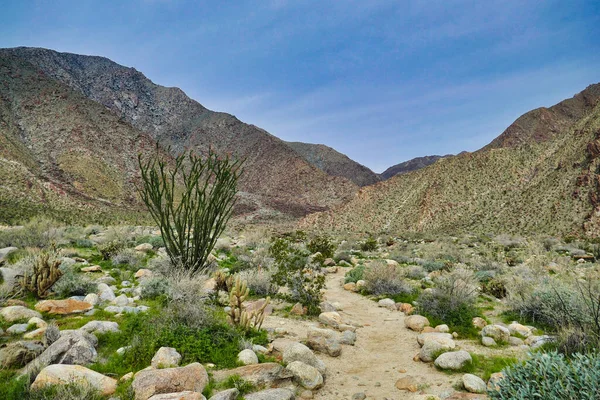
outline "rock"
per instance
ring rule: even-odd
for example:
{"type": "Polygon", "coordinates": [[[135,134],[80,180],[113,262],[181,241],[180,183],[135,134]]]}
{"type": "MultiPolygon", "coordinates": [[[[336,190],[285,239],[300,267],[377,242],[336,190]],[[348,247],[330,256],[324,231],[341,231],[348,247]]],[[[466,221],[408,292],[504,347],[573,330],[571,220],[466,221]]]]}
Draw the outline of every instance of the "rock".
{"type": "MultiPolygon", "coordinates": [[[[266,301],[266,299],[259,299],[259,300],[248,302],[246,304],[246,311],[249,313],[261,309],[266,301]]],[[[265,316],[271,315],[274,309],[272,304],[270,304],[265,308],[264,313],[265,316]]]]}
{"type": "Polygon", "coordinates": [[[13,335],[21,334],[26,332],[28,328],[29,324],[15,324],[7,328],[6,332],[13,335]]]}
{"type": "Polygon", "coordinates": [[[449,325],[443,324],[435,327],[435,331],[443,333],[449,333],[450,331],[450,330],[448,326],[449,325]]]}
{"type": "Polygon", "coordinates": [[[238,376],[245,381],[249,382],[256,386],[265,386],[270,387],[284,383],[292,378],[291,372],[286,370],[283,366],[277,363],[263,363],[261,364],[250,365],[227,370],[223,370],[213,371],[213,377],[216,382],[223,382],[233,375],[238,376]]]}
{"type": "Polygon", "coordinates": [[[104,311],[111,313],[118,314],[124,312],[124,307],[116,306],[108,306],[104,308],[104,311]]]}
{"type": "Polygon", "coordinates": [[[99,283],[98,286],[98,292],[99,300],[102,302],[109,302],[115,299],[116,297],[112,289],[105,283],[99,283]]]}
{"type": "Polygon", "coordinates": [[[139,269],[134,275],[136,279],[144,279],[149,278],[153,276],[153,272],[151,270],[147,269],[139,269]]]}
{"type": "Polygon", "coordinates": [[[344,331],[340,340],[341,345],[342,344],[349,345],[353,346],[355,344],[356,338],[357,337],[355,332],[349,331],[344,331]]]}
{"type": "Polygon", "coordinates": [[[30,332],[24,334],[23,337],[25,339],[32,339],[40,337],[44,335],[47,329],[47,327],[42,327],[30,332]]]}
{"type": "Polygon", "coordinates": [[[294,361],[289,363],[286,368],[293,374],[294,380],[304,388],[312,390],[317,389],[323,386],[323,378],[320,372],[315,368],[300,361],[294,361]]]}
{"type": "Polygon", "coordinates": [[[91,294],[86,295],[83,301],[88,303],[94,306],[98,304],[99,304],[100,300],[98,295],[94,293],[89,293],[91,294]]]}
{"type": "Polygon", "coordinates": [[[147,243],[143,243],[141,244],[136,246],[134,249],[136,251],[144,252],[145,253],[153,250],[153,246],[151,244],[147,243]]]}
{"type": "Polygon", "coordinates": [[[365,400],[366,398],[366,394],[363,392],[357,392],[352,395],[352,400],[365,400]]]}
{"type": "Polygon", "coordinates": [[[43,346],[39,343],[28,341],[19,341],[15,342],[7,343],[4,347],[0,347],[0,369],[13,368],[20,368],[37,357],[44,350],[43,346]]]}
{"type": "Polygon", "coordinates": [[[421,333],[430,333],[437,332],[434,327],[429,326],[425,326],[421,331],[421,333]]]}
{"type": "MultiPolygon", "coordinates": [[[[20,275],[20,271],[16,269],[12,268],[4,267],[0,267],[0,281],[3,283],[0,283],[0,293],[12,293],[17,283],[18,275],[20,275]]],[[[0,265],[2,265],[2,261],[0,261],[0,265]]]]}
{"type": "Polygon", "coordinates": [[[91,304],[84,301],[80,301],[72,299],[68,299],[64,300],[45,300],[38,302],[35,306],[36,310],[50,314],[59,315],[65,315],[77,313],[81,313],[89,310],[93,308],[91,304]]]}
{"type": "Polygon", "coordinates": [[[175,348],[167,347],[161,347],[154,355],[151,361],[151,366],[156,369],[165,368],[170,368],[179,366],[182,356],[177,352],[175,348]]]}
{"type": "Polygon", "coordinates": [[[483,329],[487,324],[487,323],[483,318],[479,317],[474,317],[472,320],[472,322],[473,326],[479,329],[483,329]]]}
{"type": "Polygon", "coordinates": [[[124,307],[128,305],[129,305],[129,300],[125,294],[121,294],[111,301],[111,304],[113,304],[120,307],[124,307]]]}
{"type": "Polygon", "coordinates": [[[529,337],[532,334],[531,329],[523,325],[516,322],[512,322],[508,327],[508,329],[511,335],[519,335],[525,338],[529,337]]]}
{"type": "Polygon", "coordinates": [[[184,391],[182,392],[173,393],[165,394],[158,394],[153,396],[148,399],[150,400],[207,400],[201,393],[190,391],[184,391]]]}
{"type": "Polygon", "coordinates": [[[291,390],[283,388],[278,388],[276,389],[269,389],[245,395],[244,398],[246,400],[294,400],[294,394],[291,390]]]}
{"type": "Polygon", "coordinates": [[[5,307],[0,310],[0,315],[8,322],[12,322],[20,320],[28,320],[34,317],[42,318],[42,315],[38,312],[19,305],[15,306],[11,306],[5,307]]]}
{"type": "Polygon", "coordinates": [[[500,325],[493,324],[495,325],[488,325],[483,328],[481,332],[482,336],[492,337],[497,343],[507,343],[510,336],[510,331],[506,328],[500,325]]]}
{"type": "Polygon", "coordinates": [[[487,390],[490,391],[496,391],[500,390],[500,388],[498,384],[503,378],[504,380],[504,373],[502,372],[498,372],[496,373],[492,373],[488,381],[487,386],[487,390]]]}
{"type": "Polygon", "coordinates": [[[436,357],[445,352],[451,351],[455,349],[456,345],[452,339],[437,337],[431,337],[426,339],[421,349],[419,354],[419,358],[424,362],[430,362],[434,361],[436,357]]]}
{"type": "Polygon", "coordinates": [[[335,260],[332,259],[332,258],[328,258],[324,260],[323,265],[326,266],[335,266],[335,260]]]}
{"type": "Polygon", "coordinates": [[[90,266],[81,268],[80,271],[85,273],[102,272],[102,270],[100,266],[98,265],[92,265],[90,266]]]}
{"type": "Polygon", "coordinates": [[[322,313],[330,312],[334,312],[338,310],[337,309],[332,303],[326,302],[321,302],[319,306],[322,313]]]}
{"type": "Polygon", "coordinates": [[[490,347],[497,346],[497,344],[495,340],[493,338],[484,336],[481,341],[483,346],[490,347]]]}
{"type": "Polygon", "coordinates": [[[112,394],[116,391],[117,383],[115,379],[108,377],[80,365],[74,365],[54,364],[43,368],[37,376],[31,387],[32,390],[37,390],[49,385],[60,385],[77,384],[91,387],[99,392],[104,396],[108,396],[112,394]]]}
{"type": "Polygon", "coordinates": [[[343,285],[344,290],[355,292],[357,291],[357,287],[356,283],[352,282],[350,282],[343,285]]]}
{"type": "Polygon", "coordinates": [[[122,382],[128,381],[134,378],[134,373],[133,372],[129,372],[121,377],[119,381],[122,382]]]}
{"type": "Polygon", "coordinates": [[[269,352],[269,351],[266,347],[259,345],[254,345],[253,344],[252,349],[255,353],[265,354],[269,352]]]}
{"type": "Polygon", "coordinates": [[[459,370],[472,363],[472,359],[471,355],[467,352],[463,350],[457,351],[444,353],[437,358],[434,363],[436,367],[445,370],[459,370]]]}
{"type": "Polygon", "coordinates": [[[358,280],[355,287],[356,291],[360,291],[362,289],[366,287],[366,281],[364,280],[358,280]]]}
{"type": "Polygon", "coordinates": [[[259,362],[258,358],[254,351],[249,349],[246,349],[241,351],[238,355],[238,361],[245,365],[249,365],[258,364],[259,362]]]}
{"type": "Polygon", "coordinates": [[[396,306],[394,300],[387,298],[386,298],[378,301],[378,306],[384,308],[386,308],[392,311],[394,311],[396,310],[396,306]]]}
{"type": "Polygon", "coordinates": [[[485,393],[487,388],[485,382],[480,378],[475,375],[471,374],[465,374],[462,378],[463,385],[466,390],[472,393],[485,393]]]}
{"type": "Polygon", "coordinates": [[[407,303],[398,303],[396,306],[398,310],[402,312],[407,315],[411,315],[414,311],[414,307],[411,304],[407,303]]]}
{"type": "Polygon", "coordinates": [[[91,321],[86,324],[79,329],[86,332],[96,334],[102,334],[110,332],[119,332],[119,328],[118,323],[110,321],[98,321],[94,320],[96,321],[91,321]]]}
{"type": "Polygon", "coordinates": [[[66,330],[59,333],[60,337],[48,347],[34,360],[29,363],[25,368],[24,373],[32,373],[40,370],[51,364],[65,364],[86,365],[96,361],[97,355],[95,348],[97,341],[96,337],[86,332],[78,330],[66,330]]]}
{"type": "Polygon", "coordinates": [[[306,315],[308,311],[307,307],[302,306],[302,304],[300,303],[296,303],[292,308],[290,312],[291,314],[296,315],[306,315]]]}
{"type": "Polygon", "coordinates": [[[509,339],[508,343],[512,346],[521,346],[525,344],[524,340],[520,339],[521,338],[511,336],[509,339]]]}
{"type": "Polygon", "coordinates": [[[18,248],[16,247],[7,247],[0,249],[0,264],[2,264],[2,263],[7,256],[11,253],[18,250],[18,248]]]}
{"type": "Polygon", "coordinates": [[[308,365],[315,367],[322,375],[326,375],[326,367],[323,361],[319,360],[308,347],[300,343],[293,343],[288,346],[283,353],[283,359],[284,363],[288,364],[295,361],[300,361],[308,365]]]}
{"type": "Polygon", "coordinates": [[[319,316],[319,322],[323,324],[323,325],[330,326],[334,328],[338,328],[340,324],[344,324],[343,323],[341,316],[336,312],[324,312],[326,313],[321,313],[319,316]]]}
{"type": "Polygon", "coordinates": [[[539,347],[547,343],[554,341],[554,338],[548,335],[538,336],[531,335],[533,336],[529,336],[525,341],[525,344],[529,346],[534,349],[539,347]]]}
{"type": "Polygon", "coordinates": [[[109,276],[108,275],[97,279],[98,284],[102,284],[111,285],[116,283],[116,279],[111,276],[109,276]]]}
{"type": "Polygon", "coordinates": [[[30,325],[34,325],[38,328],[44,328],[48,326],[48,324],[42,319],[38,317],[33,317],[29,319],[28,324],[30,325]]]}
{"type": "Polygon", "coordinates": [[[390,259],[385,259],[385,263],[386,262],[388,266],[397,267],[399,267],[400,266],[398,262],[394,260],[390,259]]]}
{"type": "Polygon", "coordinates": [[[425,317],[418,315],[411,315],[407,317],[406,317],[404,321],[406,327],[411,330],[419,332],[422,331],[425,326],[429,326],[430,324],[429,320],[425,317]]]}
{"type": "Polygon", "coordinates": [[[209,400],[236,400],[239,394],[239,390],[235,388],[231,388],[233,389],[228,389],[220,392],[212,396],[211,396],[209,400]]]}
{"type": "Polygon", "coordinates": [[[397,389],[402,390],[404,390],[412,392],[416,392],[418,389],[418,384],[415,378],[411,376],[405,376],[397,380],[395,385],[397,389]]]}
{"type": "Polygon", "coordinates": [[[132,385],[135,395],[135,400],[146,400],[157,394],[174,393],[182,391],[192,391],[200,393],[203,391],[209,380],[208,375],[204,367],[198,363],[193,363],[183,367],[143,370],[136,373],[132,385]]]}
{"type": "Polygon", "coordinates": [[[335,331],[328,329],[322,329],[311,327],[307,332],[307,346],[312,349],[328,355],[332,357],[336,357],[340,355],[342,350],[339,338],[340,334],[335,331]]]}
{"type": "Polygon", "coordinates": [[[453,338],[452,334],[446,333],[434,332],[431,332],[427,333],[422,333],[417,336],[417,341],[420,346],[423,346],[426,340],[430,338],[436,338],[452,340],[453,338]]]}

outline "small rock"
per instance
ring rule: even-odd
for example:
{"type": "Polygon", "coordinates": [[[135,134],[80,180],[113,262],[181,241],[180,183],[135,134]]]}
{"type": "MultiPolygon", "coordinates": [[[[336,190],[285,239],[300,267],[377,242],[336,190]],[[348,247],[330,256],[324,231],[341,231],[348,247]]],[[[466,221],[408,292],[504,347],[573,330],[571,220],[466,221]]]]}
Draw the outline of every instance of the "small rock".
{"type": "Polygon", "coordinates": [[[139,269],[134,275],[136,279],[143,279],[152,277],[153,275],[152,271],[148,269],[139,269]]]}
{"type": "Polygon", "coordinates": [[[509,339],[508,343],[512,346],[520,346],[524,345],[524,340],[520,339],[521,338],[511,336],[509,339]]]}
{"type": "Polygon", "coordinates": [[[413,315],[406,317],[404,321],[407,328],[418,332],[422,331],[425,326],[429,326],[430,324],[429,320],[426,317],[418,315],[413,315]]]}
{"type": "Polygon", "coordinates": [[[102,334],[110,332],[119,332],[118,323],[111,321],[98,321],[94,320],[96,321],[91,321],[86,324],[82,327],[80,329],[86,332],[96,334],[102,334]]]}
{"type": "Polygon", "coordinates": [[[515,335],[517,334],[521,336],[526,338],[530,336],[532,334],[531,329],[523,325],[516,322],[512,322],[508,327],[508,329],[511,335],[515,335]]]}
{"type": "Polygon", "coordinates": [[[304,306],[300,303],[296,303],[292,308],[290,312],[291,314],[296,315],[306,315],[308,311],[307,307],[304,306]]]}
{"type": "Polygon", "coordinates": [[[430,362],[434,361],[436,357],[445,352],[451,351],[455,349],[456,345],[454,341],[447,338],[432,337],[427,339],[426,339],[420,351],[419,356],[420,360],[424,362],[430,362]]]}
{"type": "Polygon", "coordinates": [[[179,366],[182,356],[177,352],[175,348],[167,347],[161,347],[154,355],[151,361],[151,366],[156,369],[165,368],[170,368],[179,366]]]}
{"type": "Polygon", "coordinates": [[[450,331],[450,330],[448,326],[449,325],[443,324],[435,327],[435,330],[438,332],[445,333],[449,333],[450,331]]]}
{"type": "Polygon", "coordinates": [[[349,345],[353,346],[355,344],[356,338],[357,337],[355,332],[349,331],[344,331],[340,340],[341,345],[342,344],[349,345]]]}
{"type": "Polygon", "coordinates": [[[32,317],[28,322],[29,325],[34,325],[38,328],[43,328],[47,327],[48,324],[42,319],[38,317],[32,317]]]}
{"type": "Polygon", "coordinates": [[[88,303],[94,306],[98,304],[99,304],[100,300],[98,295],[94,293],[89,293],[91,294],[86,295],[83,301],[88,303]]]}
{"type": "Polygon", "coordinates": [[[236,388],[232,388],[216,393],[215,395],[211,396],[209,400],[236,400],[239,394],[239,390],[236,388]]]}
{"type": "Polygon", "coordinates": [[[396,388],[400,390],[404,390],[412,392],[416,392],[418,389],[418,384],[415,378],[411,376],[406,376],[401,378],[395,383],[396,388]]]}
{"type": "Polygon", "coordinates": [[[340,335],[335,331],[327,329],[322,329],[311,327],[307,332],[307,346],[316,351],[327,354],[332,357],[336,357],[340,355],[342,350],[339,338],[340,335]]]}
{"type": "Polygon", "coordinates": [[[341,316],[336,312],[324,312],[326,313],[321,313],[319,316],[319,321],[323,324],[327,326],[330,326],[334,328],[338,328],[343,322],[341,316]]]}
{"type": "Polygon", "coordinates": [[[36,310],[50,314],[61,315],[65,315],[77,313],[81,313],[89,310],[94,307],[89,303],[72,299],[66,299],[64,300],[45,300],[38,302],[35,306],[36,310]]]}
{"type": "Polygon", "coordinates": [[[394,311],[396,310],[396,306],[394,300],[387,298],[383,299],[380,299],[378,303],[379,307],[387,308],[388,309],[394,311]]]}
{"type": "Polygon", "coordinates": [[[30,332],[24,334],[23,337],[25,339],[32,339],[37,338],[43,336],[47,329],[47,327],[42,327],[30,332]]]}
{"type": "Polygon", "coordinates": [[[366,399],[366,394],[363,392],[357,392],[359,393],[354,393],[352,396],[352,400],[362,400],[366,399]]]}
{"type": "Polygon", "coordinates": [[[98,286],[98,292],[99,300],[102,302],[106,301],[107,302],[114,300],[116,296],[115,295],[113,290],[105,283],[99,283],[98,286]]]}
{"type": "Polygon", "coordinates": [[[128,373],[122,376],[119,380],[119,381],[123,382],[128,381],[132,379],[133,379],[134,375],[133,371],[128,373]]]}
{"type": "Polygon", "coordinates": [[[29,325],[27,324],[15,324],[7,328],[6,332],[14,335],[21,334],[27,331],[29,325]]]}
{"type": "Polygon", "coordinates": [[[323,386],[323,378],[320,372],[314,367],[306,364],[300,361],[294,361],[290,363],[286,367],[293,375],[295,381],[303,387],[311,390],[318,389],[323,386]]]}
{"type": "Polygon", "coordinates": [[[147,243],[142,243],[134,248],[135,251],[138,251],[146,253],[147,252],[152,251],[153,247],[151,244],[147,243]]]}
{"type": "Polygon", "coordinates": [[[249,365],[258,364],[259,362],[258,358],[254,351],[249,349],[246,349],[241,351],[238,355],[238,361],[242,363],[244,365],[249,365]]]}
{"type": "Polygon", "coordinates": [[[245,395],[244,398],[246,400],[292,400],[295,398],[294,394],[291,390],[283,388],[277,388],[275,389],[268,389],[253,393],[245,395]]]}
{"type": "Polygon", "coordinates": [[[434,332],[431,332],[427,333],[422,333],[417,336],[417,341],[420,346],[423,346],[426,340],[431,338],[435,338],[452,340],[453,336],[452,335],[448,333],[434,332]]]}
{"type": "Polygon", "coordinates": [[[255,353],[265,354],[269,352],[269,351],[266,347],[259,345],[254,345],[253,344],[252,349],[255,353]]]}
{"type": "Polygon", "coordinates": [[[411,304],[407,303],[398,303],[396,306],[398,310],[402,312],[406,315],[410,315],[414,312],[414,308],[411,304]]]}
{"type": "Polygon", "coordinates": [[[122,294],[120,295],[114,299],[113,299],[111,303],[117,306],[124,307],[128,305],[129,303],[129,301],[126,295],[124,294],[122,294]]]}
{"type": "Polygon", "coordinates": [[[350,282],[343,285],[344,290],[355,292],[357,291],[357,287],[356,283],[352,282],[350,282]]]}
{"type": "Polygon", "coordinates": [[[315,367],[322,375],[326,375],[326,367],[323,361],[319,360],[310,349],[306,346],[300,343],[295,342],[291,344],[287,347],[283,353],[283,359],[284,363],[288,364],[295,361],[300,361],[308,365],[315,367]]]}
{"type": "Polygon", "coordinates": [[[364,280],[358,280],[355,287],[356,289],[356,291],[358,291],[366,287],[366,281],[364,280]]]}
{"type": "Polygon", "coordinates": [[[497,346],[497,344],[495,340],[494,339],[490,337],[484,336],[481,341],[483,346],[490,347],[497,346]]]}
{"type": "Polygon", "coordinates": [[[483,318],[479,317],[474,317],[472,320],[472,322],[473,326],[479,329],[483,329],[487,324],[487,323],[483,318]]]}
{"type": "Polygon", "coordinates": [[[491,374],[487,384],[487,390],[490,391],[498,391],[501,389],[500,388],[498,384],[503,378],[504,380],[504,373],[500,372],[496,372],[498,373],[493,373],[491,374]]]}
{"type": "Polygon", "coordinates": [[[487,325],[483,328],[481,332],[482,336],[492,337],[497,343],[507,343],[510,336],[510,331],[506,328],[500,325],[495,324],[493,325],[487,325]]]}
{"type": "Polygon", "coordinates": [[[81,268],[81,270],[80,271],[85,273],[102,272],[102,270],[100,266],[96,265],[92,265],[90,266],[81,268]]]}
{"type": "Polygon", "coordinates": [[[487,388],[485,382],[480,378],[475,375],[471,374],[465,374],[462,378],[463,385],[466,390],[472,393],[485,393],[487,388]]]}
{"type": "Polygon", "coordinates": [[[206,400],[206,398],[200,393],[192,391],[182,391],[182,392],[163,394],[157,394],[152,396],[147,400],[206,400]]]}

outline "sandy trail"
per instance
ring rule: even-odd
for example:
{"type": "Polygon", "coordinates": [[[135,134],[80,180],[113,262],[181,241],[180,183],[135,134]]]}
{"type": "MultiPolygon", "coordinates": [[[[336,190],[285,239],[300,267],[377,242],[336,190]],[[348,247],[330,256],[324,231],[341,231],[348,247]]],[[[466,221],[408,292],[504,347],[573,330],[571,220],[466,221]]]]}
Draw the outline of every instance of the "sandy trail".
{"type": "MultiPolygon", "coordinates": [[[[328,275],[325,298],[328,302],[340,302],[343,309],[339,312],[345,322],[361,325],[357,330],[357,338],[355,346],[344,346],[340,357],[330,357],[324,354],[316,353],[326,364],[328,370],[325,387],[314,394],[314,399],[351,399],[353,394],[364,391],[368,399],[378,400],[389,399],[424,399],[424,394],[437,394],[452,391],[452,383],[459,380],[461,376],[452,377],[439,371],[431,364],[413,361],[413,357],[420,349],[416,339],[417,333],[405,328],[402,313],[378,307],[377,303],[361,295],[344,290],[341,285],[343,280],[344,271],[328,275]],[[409,375],[415,377],[421,386],[419,392],[413,393],[396,389],[395,384],[398,379],[409,375]]],[[[265,325],[273,327],[282,326],[295,335],[297,340],[305,340],[307,328],[312,325],[317,326],[317,323],[287,319],[273,316],[268,318],[265,325]]]]}

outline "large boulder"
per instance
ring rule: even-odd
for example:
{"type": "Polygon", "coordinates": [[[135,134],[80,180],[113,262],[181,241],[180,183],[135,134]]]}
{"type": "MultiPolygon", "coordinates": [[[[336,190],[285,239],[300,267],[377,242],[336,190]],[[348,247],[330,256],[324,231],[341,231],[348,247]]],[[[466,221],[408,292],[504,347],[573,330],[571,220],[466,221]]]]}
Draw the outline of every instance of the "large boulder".
{"type": "Polygon", "coordinates": [[[460,351],[448,352],[444,353],[437,357],[434,364],[437,367],[444,370],[459,370],[463,368],[472,363],[472,357],[467,351],[461,350],[460,351]]]}
{"type": "Polygon", "coordinates": [[[89,333],[98,334],[102,334],[110,332],[119,332],[119,327],[117,322],[109,321],[91,321],[86,324],[79,329],[89,333]]]}
{"type": "Polygon", "coordinates": [[[286,368],[292,373],[296,382],[303,387],[307,389],[312,390],[317,389],[323,386],[323,378],[320,372],[315,368],[300,361],[295,361],[288,364],[286,368]]]}
{"type": "Polygon", "coordinates": [[[87,386],[96,390],[104,396],[108,396],[112,394],[116,391],[117,383],[115,379],[105,376],[99,373],[79,365],[67,365],[55,364],[46,367],[40,371],[31,387],[32,390],[40,389],[48,385],[62,385],[75,384],[87,386]]]}
{"type": "Polygon", "coordinates": [[[24,370],[25,374],[29,373],[34,374],[46,367],[53,364],[87,365],[97,360],[97,353],[95,348],[97,344],[97,338],[93,335],[83,331],[77,330],[66,330],[59,333],[60,337],[47,348],[35,359],[28,364],[24,370]]]}
{"type": "Polygon", "coordinates": [[[169,368],[178,366],[182,358],[181,354],[179,354],[175,348],[167,347],[161,347],[154,355],[151,361],[151,366],[156,369],[161,368],[169,368]]]}
{"type": "Polygon", "coordinates": [[[426,339],[421,349],[419,354],[419,358],[424,362],[431,362],[442,353],[454,350],[456,346],[455,342],[452,339],[436,337],[426,339]]]}
{"type": "Polygon", "coordinates": [[[328,329],[311,328],[307,331],[307,346],[316,351],[327,354],[332,357],[336,357],[340,355],[342,350],[340,339],[340,335],[338,332],[328,329]]]}
{"type": "Polygon", "coordinates": [[[163,394],[158,394],[153,396],[148,399],[150,400],[207,400],[201,393],[190,391],[184,391],[182,392],[163,394]]]}
{"type": "Polygon", "coordinates": [[[326,375],[326,367],[323,361],[319,360],[310,349],[306,346],[300,343],[293,343],[288,346],[283,353],[283,359],[284,363],[288,364],[295,361],[300,361],[308,365],[315,367],[322,375],[326,375]]]}
{"type": "Polygon", "coordinates": [[[208,375],[204,367],[198,363],[193,363],[184,367],[160,369],[151,369],[139,371],[135,376],[132,385],[135,395],[135,400],[146,400],[157,394],[177,393],[183,391],[192,391],[202,393],[209,380],[208,375]]]}
{"type": "Polygon", "coordinates": [[[99,300],[102,302],[109,302],[113,301],[116,297],[113,290],[105,283],[99,283],[97,287],[99,300]]]}
{"type": "Polygon", "coordinates": [[[211,396],[209,400],[235,400],[237,399],[239,394],[239,390],[235,388],[231,388],[217,393],[215,395],[211,396]]]}
{"type": "Polygon", "coordinates": [[[41,343],[29,341],[18,341],[6,344],[0,347],[0,369],[13,368],[19,368],[25,365],[34,359],[43,352],[44,348],[41,343]]]}
{"type": "Polygon", "coordinates": [[[291,390],[283,388],[279,388],[275,389],[269,389],[245,395],[244,398],[246,400],[294,400],[295,397],[293,392],[291,390]]]}
{"type": "Polygon", "coordinates": [[[12,322],[20,320],[28,320],[34,317],[42,318],[42,316],[39,312],[29,309],[26,307],[18,305],[5,307],[0,310],[0,315],[8,322],[12,322]]]}
{"type": "Polygon", "coordinates": [[[428,332],[426,333],[422,333],[417,336],[417,341],[420,346],[423,346],[426,340],[434,338],[437,339],[453,339],[452,335],[448,333],[434,332],[428,332]]]}
{"type": "Polygon", "coordinates": [[[91,310],[93,307],[93,305],[84,301],[81,301],[73,299],[66,299],[62,300],[44,300],[39,302],[35,305],[35,309],[41,312],[45,312],[49,314],[64,315],[72,314],[76,313],[80,313],[91,310]]]}
{"type": "Polygon", "coordinates": [[[510,335],[509,329],[503,326],[494,324],[495,325],[488,325],[484,327],[481,332],[481,335],[485,337],[490,337],[498,343],[507,343],[509,339],[510,335]]]}
{"type": "Polygon", "coordinates": [[[425,326],[430,326],[430,322],[429,321],[426,317],[419,315],[411,315],[407,317],[406,317],[404,321],[405,325],[407,328],[417,332],[421,332],[425,326]]]}
{"type": "Polygon", "coordinates": [[[2,265],[5,260],[6,257],[11,253],[18,250],[18,248],[16,247],[7,247],[0,249],[0,265],[2,265]]]}
{"type": "Polygon", "coordinates": [[[249,365],[258,364],[259,362],[258,358],[256,354],[253,350],[247,349],[243,349],[238,355],[238,361],[242,363],[244,365],[249,365]]]}
{"type": "Polygon", "coordinates": [[[213,377],[216,382],[222,382],[233,376],[238,376],[245,381],[249,382],[256,386],[263,386],[270,387],[282,384],[282,383],[289,382],[292,377],[291,373],[278,363],[263,363],[239,367],[228,370],[213,371],[213,377]]]}
{"type": "Polygon", "coordinates": [[[465,374],[462,378],[462,382],[464,387],[468,392],[475,393],[486,393],[487,389],[486,383],[482,379],[475,375],[471,374],[465,374]]]}

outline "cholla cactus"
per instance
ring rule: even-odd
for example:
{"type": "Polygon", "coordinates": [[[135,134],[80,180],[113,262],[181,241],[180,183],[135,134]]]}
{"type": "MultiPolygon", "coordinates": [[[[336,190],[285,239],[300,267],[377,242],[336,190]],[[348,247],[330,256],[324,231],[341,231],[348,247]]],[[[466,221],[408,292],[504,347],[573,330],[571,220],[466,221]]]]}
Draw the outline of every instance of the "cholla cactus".
{"type": "Polygon", "coordinates": [[[218,291],[228,291],[232,288],[233,284],[233,276],[229,275],[229,273],[221,270],[216,271],[214,278],[215,280],[215,290],[218,291]]]}
{"type": "Polygon", "coordinates": [[[263,305],[259,309],[249,313],[246,311],[243,303],[248,297],[249,293],[249,289],[246,282],[237,277],[230,289],[230,311],[228,317],[228,321],[232,324],[240,327],[244,330],[249,330],[252,328],[260,329],[265,317],[264,313],[266,308],[270,302],[270,297],[268,297],[263,305]]]}
{"type": "Polygon", "coordinates": [[[53,253],[43,252],[35,258],[32,274],[26,273],[20,278],[19,283],[22,289],[32,292],[37,298],[44,298],[48,296],[50,288],[56,283],[63,273],[59,268],[62,262],[53,253]]]}

